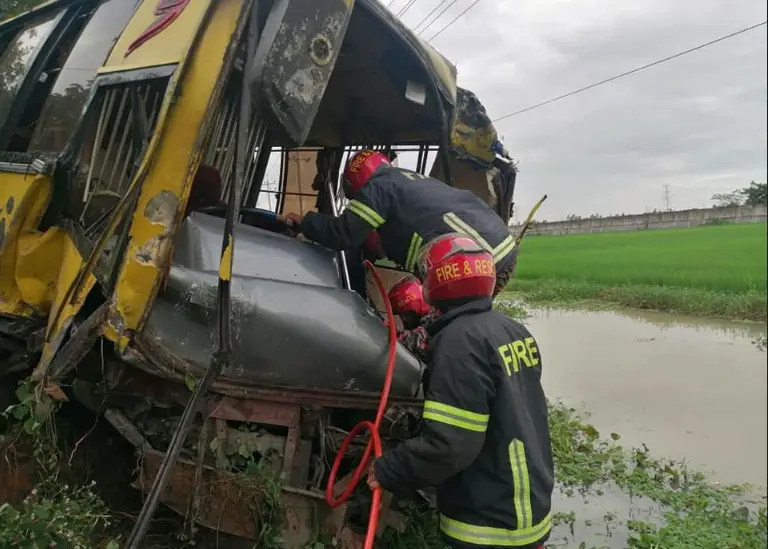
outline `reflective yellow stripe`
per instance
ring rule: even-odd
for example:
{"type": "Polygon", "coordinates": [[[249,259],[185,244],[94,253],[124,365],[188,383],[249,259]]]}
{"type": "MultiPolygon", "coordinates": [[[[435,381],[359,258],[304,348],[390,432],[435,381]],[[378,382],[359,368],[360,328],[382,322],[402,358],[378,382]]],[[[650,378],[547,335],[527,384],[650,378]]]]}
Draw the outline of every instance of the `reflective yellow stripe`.
{"type": "Polygon", "coordinates": [[[440,516],[440,529],[448,537],[467,543],[483,546],[493,546],[516,547],[535,544],[552,529],[552,517],[548,514],[541,522],[529,528],[512,530],[482,526],[475,526],[452,519],[444,515],[440,516]]]}
{"type": "Polygon", "coordinates": [[[516,245],[515,237],[511,235],[505,239],[495,248],[493,252],[494,262],[497,264],[508,255],[513,251],[516,245]]]}
{"type": "Polygon", "coordinates": [[[486,432],[490,415],[480,414],[455,407],[434,401],[424,401],[423,418],[450,425],[455,427],[477,432],[486,432]]]}
{"type": "Polygon", "coordinates": [[[513,250],[515,246],[515,238],[511,235],[503,240],[499,245],[494,248],[484,239],[480,235],[476,230],[459,218],[456,214],[451,212],[444,214],[443,221],[455,231],[469,236],[478,242],[482,248],[492,254],[495,263],[497,264],[513,250]]]}
{"type": "Polygon", "coordinates": [[[385,219],[374,210],[368,206],[356,200],[352,200],[347,204],[347,208],[367,222],[375,229],[376,229],[385,223],[385,219]]]}
{"type": "Polygon", "coordinates": [[[415,232],[412,236],[405,264],[405,269],[412,272],[414,271],[416,260],[423,241],[422,237],[415,232]]]}
{"type": "Polygon", "coordinates": [[[490,253],[493,253],[493,249],[487,241],[473,228],[462,220],[454,213],[449,212],[443,215],[444,222],[455,231],[469,236],[476,240],[480,246],[490,253]]]}
{"type": "Polygon", "coordinates": [[[533,522],[531,500],[530,478],[525,453],[524,445],[522,441],[515,439],[509,444],[509,455],[514,485],[514,503],[516,514],[518,527],[522,529],[530,528],[533,522]]]}

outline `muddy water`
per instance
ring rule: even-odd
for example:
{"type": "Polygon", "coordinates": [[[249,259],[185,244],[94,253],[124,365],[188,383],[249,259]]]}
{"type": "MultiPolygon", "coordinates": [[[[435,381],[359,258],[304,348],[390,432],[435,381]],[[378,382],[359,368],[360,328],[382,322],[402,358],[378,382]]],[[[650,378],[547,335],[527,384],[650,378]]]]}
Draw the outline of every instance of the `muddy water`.
{"type": "Polygon", "coordinates": [[[710,473],[714,480],[725,483],[748,483],[765,486],[768,457],[766,352],[756,342],[766,337],[766,325],[716,321],[648,312],[608,312],[537,310],[525,322],[540,343],[545,366],[544,383],[549,397],[589,413],[591,423],[603,434],[614,432],[621,434],[625,446],[636,446],[645,443],[655,456],[686,461],[695,469],[710,473]]]}
{"type": "MultiPolygon", "coordinates": [[[[624,447],[647,445],[654,456],[686,461],[694,469],[709,473],[715,481],[726,483],[751,483],[759,494],[765,492],[768,451],[767,426],[766,325],[717,321],[649,312],[603,312],[551,310],[534,310],[525,323],[539,341],[545,367],[543,382],[549,397],[581,410],[604,436],[614,432],[621,434],[624,447]]],[[[628,520],[658,520],[658,506],[607,487],[601,496],[568,497],[558,492],[555,498],[555,512],[574,512],[578,520],[572,525],[557,526],[549,543],[553,547],[570,547],[581,542],[600,547],[620,548],[626,546],[628,520]]]]}

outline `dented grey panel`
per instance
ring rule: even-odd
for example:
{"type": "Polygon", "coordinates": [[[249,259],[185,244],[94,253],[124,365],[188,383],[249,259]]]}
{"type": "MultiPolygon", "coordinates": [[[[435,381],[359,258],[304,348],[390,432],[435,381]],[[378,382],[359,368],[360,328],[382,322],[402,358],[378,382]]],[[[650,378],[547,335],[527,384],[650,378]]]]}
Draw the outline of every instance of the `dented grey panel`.
{"type": "MultiPolygon", "coordinates": [[[[241,276],[264,279],[286,280],[293,283],[323,286],[331,288],[342,288],[335,253],[318,245],[305,243],[298,240],[245,225],[239,224],[236,231],[233,270],[233,277],[241,276]]],[[[187,268],[217,274],[219,269],[224,222],[222,218],[200,213],[191,213],[178,232],[174,245],[173,266],[187,268]]]]}
{"type": "Polygon", "coordinates": [[[254,98],[277,118],[288,137],[297,146],[302,145],[306,140],[336,62],[352,11],[353,2],[342,0],[327,0],[322,2],[303,0],[276,0],[269,14],[251,65],[251,73],[255,78],[250,84],[254,98]]]}
{"type": "MultiPolygon", "coordinates": [[[[381,389],[386,368],[388,333],[383,323],[358,294],[342,289],[333,253],[319,246],[238,224],[234,253],[232,297],[234,364],[223,376],[230,379],[286,386],[375,392],[381,389]]],[[[193,214],[185,222],[177,237],[173,263],[165,290],[155,302],[145,329],[145,336],[154,339],[175,355],[201,368],[208,367],[215,345],[217,276],[223,220],[202,214],[193,214]]],[[[397,368],[392,390],[395,396],[409,397],[418,393],[422,364],[398,344],[397,368]]]]}

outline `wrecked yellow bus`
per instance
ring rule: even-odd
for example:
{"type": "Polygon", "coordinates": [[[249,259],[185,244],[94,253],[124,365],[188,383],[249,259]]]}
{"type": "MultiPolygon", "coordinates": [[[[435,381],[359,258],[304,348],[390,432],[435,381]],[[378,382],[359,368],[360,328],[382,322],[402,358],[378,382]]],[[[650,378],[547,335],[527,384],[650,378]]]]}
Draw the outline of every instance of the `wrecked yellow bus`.
{"type": "MultiPolygon", "coordinates": [[[[292,238],[275,214],[312,209],[337,215],[345,206],[339,174],[350,153],[362,147],[375,148],[451,185],[472,190],[509,221],[517,170],[475,94],[457,86],[455,66],[404,26],[378,0],[54,0],[0,25],[0,385],[14,387],[13,376],[32,375],[55,399],[77,399],[111,423],[144,457],[134,487],[149,493],[169,447],[145,436],[159,409],[182,411],[225,340],[232,345],[193,420],[201,436],[186,443],[165,474],[175,489],[161,491],[159,501],[184,515],[195,489],[195,520],[203,526],[248,539],[257,539],[259,518],[249,511],[248,498],[259,498],[233,467],[235,455],[262,462],[282,476],[282,495],[302,516],[283,532],[285,547],[303,547],[321,528],[355,533],[353,500],[338,510],[324,507],[318,518],[306,501],[321,505],[331,452],[356,420],[374,415],[384,374],[389,333],[382,319],[383,304],[359,258],[292,238]],[[201,490],[194,473],[200,467],[209,481],[201,490]],[[225,504],[241,510],[220,516],[216,508],[225,504]],[[220,290],[222,276],[228,288],[224,299],[220,290]],[[230,265],[221,267],[228,249],[230,265]]],[[[419,417],[422,362],[400,345],[384,440],[394,440],[412,433],[419,417]]],[[[381,264],[375,270],[390,288],[405,275],[397,265],[381,264]]]]}

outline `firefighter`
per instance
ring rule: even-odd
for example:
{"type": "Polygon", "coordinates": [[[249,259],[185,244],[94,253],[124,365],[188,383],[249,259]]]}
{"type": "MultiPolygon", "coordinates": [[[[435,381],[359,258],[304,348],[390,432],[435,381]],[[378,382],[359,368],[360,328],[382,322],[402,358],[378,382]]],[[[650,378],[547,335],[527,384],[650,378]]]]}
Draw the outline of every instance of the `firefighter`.
{"type": "Polygon", "coordinates": [[[402,328],[398,330],[398,341],[408,348],[411,352],[421,360],[425,362],[428,337],[427,327],[433,320],[439,316],[439,311],[435,308],[429,306],[424,299],[422,285],[415,276],[407,276],[391,288],[388,294],[393,313],[399,316],[402,322],[402,328]]]}
{"type": "Polygon", "coordinates": [[[396,494],[435,486],[441,533],[448,545],[454,549],[541,548],[552,528],[551,505],[554,477],[546,399],[541,383],[542,361],[536,340],[524,326],[491,308],[495,276],[492,255],[465,235],[451,234],[434,239],[421,253],[417,263],[422,276],[425,300],[442,314],[427,327],[431,335],[425,391],[422,434],[388,451],[370,465],[367,481],[371,490],[379,487],[396,494]]]}
{"type": "Polygon", "coordinates": [[[358,249],[373,230],[378,232],[386,257],[413,273],[418,252],[424,245],[440,235],[456,232],[471,236],[492,255],[498,275],[493,295],[502,290],[513,274],[517,253],[515,242],[503,220],[484,202],[472,192],[453,188],[437,180],[409,170],[393,167],[384,154],[370,150],[362,150],[352,156],[345,169],[343,179],[345,194],[350,201],[341,216],[337,217],[311,212],[304,216],[294,213],[281,216],[281,220],[294,225],[294,229],[314,241],[332,250],[358,249]]]}

